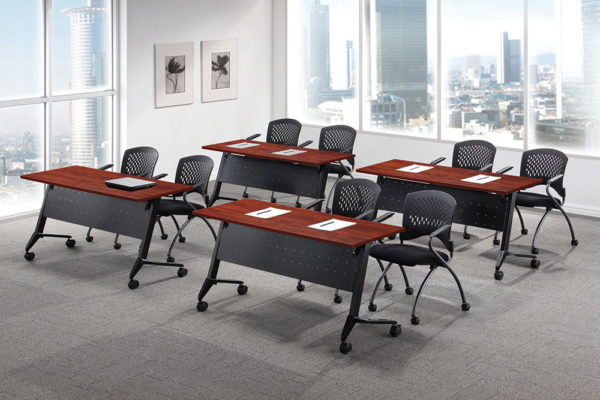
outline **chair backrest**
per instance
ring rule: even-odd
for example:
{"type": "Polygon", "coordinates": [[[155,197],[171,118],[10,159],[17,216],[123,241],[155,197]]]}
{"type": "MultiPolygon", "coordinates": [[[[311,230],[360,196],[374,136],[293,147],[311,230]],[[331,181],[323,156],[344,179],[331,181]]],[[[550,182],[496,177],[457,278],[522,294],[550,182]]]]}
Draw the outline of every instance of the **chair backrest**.
{"type": "MultiPolygon", "coordinates": [[[[318,149],[323,150],[338,152],[352,153],[355,140],[357,134],[355,129],[346,125],[334,125],[321,128],[319,143],[318,149]]],[[[353,158],[346,160],[354,167],[354,159],[353,158]]]]}
{"type": "Polygon", "coordinates": [[[139,177],[152,178],[154,173],[154,169],[158,159],[158,151],[151,147],[144,146],[127,149],[124,153],[120,172],[124,174],[134,175],[139,177]]]}
{"type": "Polygon", "coordinates": [[[266,138],[266,142],[269,143],[281,144],[291,146],[297,146],[302,125],[300,122],[294,119],[285,118],[271,121],[268,126],[266,138]]]}
{"type": "Polygon", "coordinates": [[[194,186],[192,185],[202,184],[199,188],[194,191],[206,196],[207,187],[214,164],[213,161],[210,157],[202,155],[194,155],[179,159],[175,177],[175,183],[177,183],[194,186]]]}
{"type": "Polygon", "coordinates": [[[340,215],[352,218],[372,209],[374,213],[365,219],[371,220],[375,217],[377,210],[377,204],[381,190],[378,184],[370,180],[364,179],[347,179],[338,181],[335,187],[332,202],[332,214],[340,215]]]}
{"type": "MultiPolygon", "coordinates": [[[[565,173],[568,157],[562,152],[558,150],[547,148],[540,148],[523,152],[520,171],[520,176],[539,178],[546,184],[549,179],[561,174],[565,173]]],[[[558,192],[560,196],[564,197],[566,192],[563,183],[563,178],[556,180],[551,186],[558,192]]]]}
{"type": "MultiPolygon", "coordinates": [[[[438,190],[424,190],[407,194],[405,200],[403,218],[403,225],[407,230],[401,234],[401,240],[408,240],[431,234],[432,232],[445,225],[452,224],[456,203],[455,199],[449,194],[438,190]]],[[[442,241],[448,250],[451,250],[450,233],[449,229],[446,234],[441,236],[442,241]]]]}
{"type": "MultiPolygon", "coordinates": [[[[496,148],[492,143],[482,140],[466,140],[468,141],[457,142],[454,146],[452,161],[452,167],[478,170],[489,164],[493,164],[496,152],[496,148]]],[[[491,172],[492,168],[490,167],[485,170],[491,172]]]]}

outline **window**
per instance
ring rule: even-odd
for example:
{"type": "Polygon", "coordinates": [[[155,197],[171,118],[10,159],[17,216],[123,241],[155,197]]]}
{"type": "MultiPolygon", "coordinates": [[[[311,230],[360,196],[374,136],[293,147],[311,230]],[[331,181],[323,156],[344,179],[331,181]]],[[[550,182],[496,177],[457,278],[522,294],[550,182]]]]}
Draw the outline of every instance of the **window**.
{"type": "Polygon", "coordinates": [[[600,0],[355,0],[305,0],[288,2],[288,114],[305,122],[325,125],[342,122],[358,129],[455,141],[480,138],[502,147],[525,149],[540,147],[555,147],[571,154],[600,155],[600,0]],[[358,87],[350,85],[355,80],[333,68],[333,60],[341,61],[339,46],[344,35],[361,58],[359,64],[346,56],[346,70],[359,76],[358,87]],[[341,80],[344,75],[353,94],[332,100],[328,95],[335,91],[332,82],[341,80]],[[337,14],[345,16],[342,24],[337,14]]]}
{"type": "Polygon", "coordinates": [[[113,76],[113,0],[21,0],[0,2],[0,43],[5,55],[0,61],[0,200],[2,204],[0,217],[31,211],[38,208],[42,198],[42,187],[20,179],[20,175],[50,168],[56,168],[74,164],[95,167],[111,162],[113,157],[113,109],[116,98],[113,76]]]}

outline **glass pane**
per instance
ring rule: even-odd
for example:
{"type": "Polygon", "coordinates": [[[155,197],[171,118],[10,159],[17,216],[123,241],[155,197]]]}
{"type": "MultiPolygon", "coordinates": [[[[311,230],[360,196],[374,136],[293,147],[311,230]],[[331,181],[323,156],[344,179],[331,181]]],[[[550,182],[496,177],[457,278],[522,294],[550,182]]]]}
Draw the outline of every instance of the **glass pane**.
{"type": "Polygon", "coordinates": [[[477,0],[442,0],[442,7],[442,110],[442,138],[455,141],[470,139],[482,139],[490,141],[499,146],[520,148],[524,146],[523,133],[524,118],[523,101],[523,48],[524,0],[483,1],[477,0]]]}
{"type": "Polygon", "coordinates": [[[435,86],[436,56],[436,2],[431,0],[371,0],[365,2],[364,22],[365,30],[363,41],[364,45],[363,79],[364,85],[363,124],[365,128],[380,131],[397,132],[425,137],[436,137],[434,128],[436,92],[435,86]]]}
{"type": "Polygon", "coordinates": [[[329,124],[337,124],[341,123],[357,127],[358,119],[357,87],[358,71],[357,67],[358,51],[358,0],[301,0],[303,1],[288,1],[288,115],[304,123],[329,124]]]}
{"type": "Polygon", "coordinates": [[[52,169],[71,165],[80,165],[95,168],[110,163],[112,159],[112,97],[109,96],[53,103],[52,114],[52,131],[50,143],[51,147],[50,162],[52,169]]]}
{"type": "Polygon", "coordinates": [[[530,105],[528,147],[554,147],[570,153],[600,155],[600,120],[599,116],[600,104],[600,0],[558,0],[551,2],[540,0],[529,0],[528,6],[529,20],[529,37],[530,105]]]}
{"type": "Polygon", "coordinates": [[[43,148],[44,144],[44,106],[40,104],[24,106],[0,108],[0,205],[0,218],[12,215],[39,209],[42,199],[43,185],[26,180],[20,179],[20,175],[43,170],[44,166],[43,148]]]}
{"type": "Polygon", "coordinates": [[[54,0],[52,14],[52,47],[53,53],[52,57],[53,67],[52,73],[53,93],[58,94],[73,93],[109,89],[112,85],[112,69],[111,0],[54,0]]]}
{"type": "Polygon", "coordinates": [[[30,0],[8,1],[0,1],[0,49],[2,49],[2,56],[0,60],[0,100],[44,96],[44,41],[43,0],[30,0]]]}

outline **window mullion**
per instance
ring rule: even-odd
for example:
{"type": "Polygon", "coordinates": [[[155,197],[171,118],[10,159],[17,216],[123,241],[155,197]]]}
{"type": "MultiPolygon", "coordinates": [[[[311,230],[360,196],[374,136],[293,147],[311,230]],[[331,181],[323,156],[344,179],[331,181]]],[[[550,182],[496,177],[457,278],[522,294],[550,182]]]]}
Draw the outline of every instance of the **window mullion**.
{"type": "Polygon", "coordinates": [[[50,140],[52,121],[51,122],[52,116],[52,0],[44,0],[44,30],[45,34],[44,41],[45,65],[44,78],[45,76],[45,90],[44,123],[44,169],[46,170],[50,168],[50,156],[51,158],[50,140]]]}

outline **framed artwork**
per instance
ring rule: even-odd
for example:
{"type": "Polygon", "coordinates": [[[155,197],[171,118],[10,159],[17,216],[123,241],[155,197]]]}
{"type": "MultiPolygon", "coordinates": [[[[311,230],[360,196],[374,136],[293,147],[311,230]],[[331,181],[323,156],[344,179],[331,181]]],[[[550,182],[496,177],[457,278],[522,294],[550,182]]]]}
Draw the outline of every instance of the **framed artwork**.
{"type": "Polygon", "coordinates": [[[186,43],[166,44],[155,44],[155,104],[156,108],[188,104],[194,103],[194,42],[184,42],[186,43]]]}
{"type": "Polygon", "coordinates": [[[235,99],[237,98],[238,75],[237,48],[237,40],[219,40],[217,41],[202,41],[201,45],[202,57],[202,102],[208,102],[235,99]]]}

